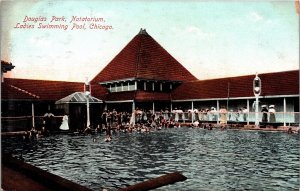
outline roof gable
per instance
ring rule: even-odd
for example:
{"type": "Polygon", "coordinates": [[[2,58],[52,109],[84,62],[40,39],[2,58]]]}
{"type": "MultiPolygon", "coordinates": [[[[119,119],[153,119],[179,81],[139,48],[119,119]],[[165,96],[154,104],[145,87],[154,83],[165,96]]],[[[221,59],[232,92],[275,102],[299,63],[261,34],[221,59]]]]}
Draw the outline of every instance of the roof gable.
{"type": "Polygon", "coordinates": [[[140,33],[134,37],[114,59],[91,81],[94,83],[132,78],[164,80],[181,81],[187,81],[198,80],[194,76],[173,57],[160,45],[144,30],[141,29],[140,33]]]}

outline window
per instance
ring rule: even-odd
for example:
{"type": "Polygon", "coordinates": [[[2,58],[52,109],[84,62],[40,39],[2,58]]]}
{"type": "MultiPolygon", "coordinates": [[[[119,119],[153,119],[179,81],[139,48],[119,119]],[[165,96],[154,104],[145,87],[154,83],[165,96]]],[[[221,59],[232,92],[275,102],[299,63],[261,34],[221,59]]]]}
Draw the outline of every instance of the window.
{"type": "Polygon", "coordinates": [[[116,89],[117,92],[121,92],[122,90],[122,85],[121,84],[117,84],[116,89]]]}
{"type": "Polygon", "coordinates": [[[114,85],[116,84],[112,84],[111,87],[110,91],[112,92],[116,92],[117,90],[116,86],[114,85]]]}
{"type": "Polygon", "coordinates": [[[128,91],[132,91],[135,90],[135,83],[136,82],[132,81],[130,83],[129,81],[128,91]]]}

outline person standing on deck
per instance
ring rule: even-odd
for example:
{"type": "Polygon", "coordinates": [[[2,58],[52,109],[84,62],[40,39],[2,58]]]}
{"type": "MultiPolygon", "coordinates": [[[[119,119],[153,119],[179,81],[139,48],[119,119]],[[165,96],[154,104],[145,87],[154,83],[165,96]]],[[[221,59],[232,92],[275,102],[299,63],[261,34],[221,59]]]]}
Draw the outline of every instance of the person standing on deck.
{"type": "Polygon", "coordinates": [[[225,107],[223,105],[219,111],[220,117],[220,124],[227,124],[227,111],[225,107]]]}
{"type": "Polygon", "coordinates": [[[50,129],[52,124],[52,120],[54,116],[54,114],[49,111],[49,114],[48,112],[44,114],[44,117],[43,115],[45,127],[48,131],[50,129]]]}
{"type": "Polygon", "coordinates": [[[176,109],[171,112],[175,115],[175,122],[178,122],[179,118],[179,114],[177,108],[174,108],[176,109]]]}
{"type": "Polygon", "coordinates": [[[113,116],[112,111],[111,113],[108,109],[106,117],[107,121],[107,126],[111,126],[112,124],[112,114],[113,116]]]}
{"type": "Polygon", "coordinates": [[[262,111],[261,109],[262,115],[262,123],[264,126],[266,122],[267,124],[268,120],[268,110],[266,105],[262,105],[262,111]]]}
{"type": "Polygon", "coordinates": [[[271,123],[275,123],[276,122],[275,111],[276,113],[275,108],[275,106],[274,105],[270,105],[269,108],[269,114],[270,112],[269,121],[271,123]]]}
{"type": "Polygon", "coordinates": [[[62,119],[62,123],[60,127],[58,128],[61,130],[69,130],[68,120],[68,116],[69,115],[65,114],[62,119]]]}
{"type": "Polygon", "coordinates": [[[216,121],[217,119],[217,109],[216,111],[215,107],[211,107],[210,114],[211,112],[211,121],[216,121]]]}
{"type": "Polygon", "coordinates": [[[242,111],[243,115],[243,121],[247,121],[248,111],[249,110],[245,107],[244,106],[242,111]]]}
{"type": "Polygon", "coordinates": [[[103,112],[101,117],[102,119],[102,126],[103,124],[106,129],[107,125],[107,112],[105,109],[104,112],[103,112]]]}

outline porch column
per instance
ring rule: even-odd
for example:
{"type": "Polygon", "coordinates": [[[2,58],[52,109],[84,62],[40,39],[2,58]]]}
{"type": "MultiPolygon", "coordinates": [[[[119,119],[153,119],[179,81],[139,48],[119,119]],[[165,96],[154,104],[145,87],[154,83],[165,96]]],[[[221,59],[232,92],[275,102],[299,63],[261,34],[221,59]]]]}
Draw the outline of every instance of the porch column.
{"type": "Polygon", "coordinates": [[[219,104],[219,100],[217,100],[217,124],[219,124],[219,109],[220,111],[219,104]]]}
{"type": "Polygon", "coordinates": [[[247,125],[249,125],[249,113],[250,109],[249,104],[249,99],[247,99],[247,112],[248,110],[247,117],[247,125]]]}
{"type": "Polygon", "coordinates": [[[172,105],[172,101],[170,104],[170,111],[171,113],[173,109],[172,105]]]}
{"type": "Polygon", "coordinates": [[[32,126],[34,129],[35,125],[35,121],[34,116],[35,118],[34,109],[34,103],[32,103],[32,126]]]}
{"type": "Polygon", "coordinates": [[[284,96],[283,101],[283,110],[284,114],[283,112],[283,118],[284,126],[286,126],[286,99],[284,96]]]}
{"type": "Polygon", "coordinates": [[[191,104],[192,114],[192,124],[194,121],[194,105],[192,100],[191,104]]]}
{"type": "Polygon", "coordinates": [[[132,114],[135,110],[135,101],[133,101],[132,106],[132,114]]]}
{"type": "Polygon", "coordinates": [[[132,106],[132,111],[133,121],[132,119],[133,125],[135,125],[135,114],[133,114],[135,110],[135,102],[133,99],[132,106]]]}
{"type": "Polygon", "coordinates": [[[155,102],[153,102],[153,109],[152,107],[153,111],[153,114],[155,114],[155,102]]]}
{"type": "Polygon", "coordinates": [[[135,81],[135,90],[137,90],[137,81],[135,81]]]}
{"type": "Polygon", "coordinates": [[[87,102],[87,108],[86,106],[87,110],[87,122],[86,127],[90,127],[90,108],[89,99],[89,95],[87,92],[86,96],[87,102]]]}

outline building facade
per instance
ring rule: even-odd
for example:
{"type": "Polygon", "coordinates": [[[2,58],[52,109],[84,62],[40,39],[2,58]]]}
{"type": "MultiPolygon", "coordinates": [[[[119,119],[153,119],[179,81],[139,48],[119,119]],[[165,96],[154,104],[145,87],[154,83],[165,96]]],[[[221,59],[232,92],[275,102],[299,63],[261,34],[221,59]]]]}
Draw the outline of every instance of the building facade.
{"type": "MultiPolygon", "coordinates": [[[[173,57],[147,33],[145,29],[141,29],[139,33],[131,40],[111,62],[90,81],[91,95],[102,100],[101,109],[95,109],[94,118],[100,117],[103,109],[133,112],[137,107],[148,111],[157,112],[168,110],[169,111],[180,109],[187,112],[196,110],[203,111],[214,107],[218,112],[221,107],[225,107],[229,111],[228,119],[231,120],[230,113],[235,116],[231,121],[238,121],[242,122],[253,123],[255,118],[253,84],[254,75],[223,78],[208,80],[199,80],[194,76],[173,57]],[[248,109],[246,120],[242,117],[242,109],[248,109]]],[[[4,80],[1,87],[1,113],[2,117],[33,116],[33,106],[35,115],[41,115],[51,109],[57,115],[62,115],[63,111],[55,105],[56,101],[75,92],[84,91],[84,84],[77,82],[69,82],[40,80],[18,79],[9,78],[4,80]]],[[[259,97],[259,105],[275,105],[277,121],[285,125],[290,124],[299,124],[299,70],[271,73],[259,74],[262,86],[262,91],[259,97]]],[[[192,120],[199,120],[199,115],[193,113],[192,118],[184,117],[184,119],[192,120]]],[[[85,111],[81,111],[78,116],[84,116],[85,111]]],[[[211,121],[219,122],[218,118],[211,121]]],[[[84,105],[81,110],[85,109],[84,105]]]]}

